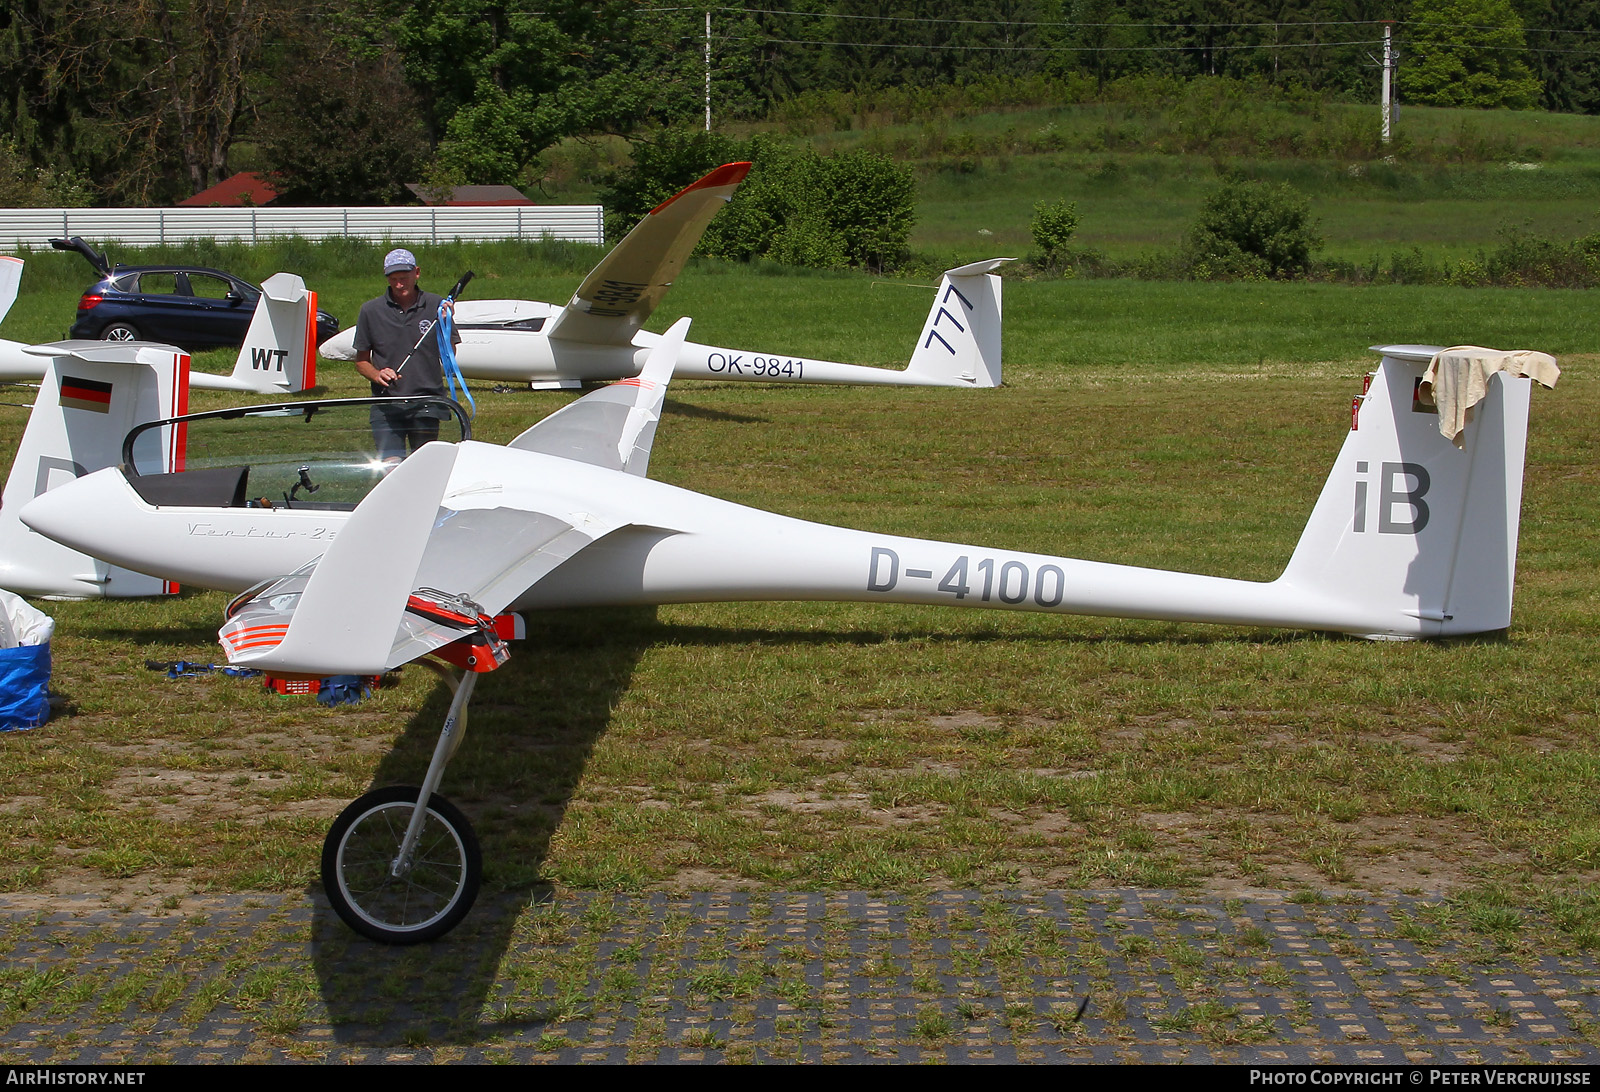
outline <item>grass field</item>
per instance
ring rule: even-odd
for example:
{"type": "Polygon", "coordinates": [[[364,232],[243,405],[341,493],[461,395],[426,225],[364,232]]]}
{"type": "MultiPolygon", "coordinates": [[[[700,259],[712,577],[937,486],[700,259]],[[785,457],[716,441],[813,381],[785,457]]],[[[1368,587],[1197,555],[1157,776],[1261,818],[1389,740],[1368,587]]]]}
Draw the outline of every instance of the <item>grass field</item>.
{"type": "MultiPolygon", "coordinates": [[[[826,152],[863,148],[882,151],[916,169],[920,199],[911,248],[936,263],[1025,254],[1034,247],[1028,225],[1036,202],[1075,201],[1082,219],[1075,241],[1122,261],[1177,247],[1207,194],[1234,175],[1290,183],[1308,195],[1326,243],[1322,258],[1362,263],[1419,247],[1433,261],[1470,257],[1495,246],[1503,229],[1527,230],[1565,240],[1600,230],[1600,118],[1525,111],[1484,111],[1404,106],[1390,148],[1379,145],[1377,105],[1311,102],[1266,102],[1194,81],[1189,96],[1173,100],[1041,105],[903,119],[870,110],[836,118],[821,113],[787,129],[826,152]]],[[[543,191],[554,201],[596,201],[605,164],[622,162],[626,151],[619,141],[570,143],[547,154],[551,175],[543,191]]],[[[738,136],[773,124],[732,126],[738,136]]]]}
{"type": "Polygon", "coordinates": [[[1162,157],[1132,152],[984,158],[969,171],[933,169],[920,182],[919,222],[910,242],[914,250],[973,260],[998,253],[1025,253],[1033,247],[1028,227],[1035,202],[1066,200],[1076,202],[1082,219],[1075,242],[1123,259],[1175,248],[1198,213],[1203,199],[1231,172],[1293,185],[1308,194],[1325,244],[1320,257],[1358,262],[1419,246],[1432,257],[1458,258],[1493,248],[1502,229],[1522,229],[1562,239],[1576,238],[1600,228],[1600,158],[1588,154],[1573,161],[1514,166],[1505,164],[1398,165],[1364,162],[1282,162],[1218,161],[1204,156],[1162,157]]]}
{"type": "MultiPolygon", "coordinates": [[[[1546,942],[1520,932],[1523,910],[1540,910],[1580,947],[1600,944],[1600,778],[1595,419],[1600,402],[1583,293],[1029,281],[1006,289],[1008,386],[998,391],[869,391],[678,384],[659,432],[652,476],[733,500],[848,526],[1258,579],[1273,577],[1287,558],[1341,440],[1373,341],[1474,341],[1571,353],[1560,389],[1535,395],[1515,621],[1503,639],[1395,645],[1243,629],[855,605],[714,605],[543,614],[475,700],[471,730],[442,787],[479,825],[491,886],[521,891],[542,883],[607,890],[1155,886],[1221,894],[1422,891],[1499,944],[1546,942]]],[[[329,710],[225,677],[168,680],[143,668],[145,659],[214,661],[222,595],[189,592],[175,601],[55,604],[57,717],[45,729],[0,737],[1,888],[16,893],[104,892],[129,903],[178,906],[192,892],[297,889],[313,883],[321,840],[331,816],[370,785],[419,779],[447,701],[441,684],[416,667],[360,707],[329,710]]],[[[706,264],[686,272],[652,327],[696,313],[695,337],[877,363],[903,362],[927,305],[927,291],[850,276],[755,273],[706,264]]],[[[572,254],[531,276],[495,251],[422,253],[436,283],[480,265],[482,294],[564,299],[588,259],[572,254]]],[[[81,279],[73,272],[29,277],[7,334],[33,339],[61,332],[81,279]]],[[[563,396],[479,389],[478,437],[502,442],[562,402],[563,396]]],[[[345,273],[313,285],[346,322],[378,279],[345,273]]],[[[329,394],[360,393],[347,371],[327,367],[329,394]]],[[[26,411],[11,409],[4,432],[14,444],[26,411]]]]}
{"type": "MultiPolygon", "coordinates": [[[[1072,382],[1081,367],[1135,365],[1146,370],[1187,372],[1196,365],[1235,367],[1360,360],[1369,344],[1405,342],[1532,347],[1559,354],[1590,352],[1595,346],[1590,295],[1577,291],[1282,283],[1258,284],[1010,279],[1005,290],[1005,357],[1009,376],[1033,386],[1072,382]]],[[[932,280],[804,271],[773,265],[748,268],[732,263],[695,260],[677,282],[648,326],[661,331],[684,314],[696,317],[691,336],[699,342],[898,367],[905,365],[931,300],[932,280]]],[[[448,286],[465,268],[477,271],[470,297],[565,301],[600,254],[589,247],[491,244],[417,247],[427,286],[448,286]]],[[[163,259],[183,257],[259,280],[284,267],[302,271],[323,307],[350,325],[361,303],[381,289],[379,244],[323,249],[298,241],[261,254],[242,246],[159,252],[163,259]]],[[[29,256],[21,293],[0,334],[27,343],[65,338],[78,292],[90,282],[81,257],[50,252],[29,256]]],[[[200,367],[231,370],[232,353],[209,353],[199,358],[200,367]]],[[[129,252],[127,263],[157,260],[154,252],[129,252]]]]}

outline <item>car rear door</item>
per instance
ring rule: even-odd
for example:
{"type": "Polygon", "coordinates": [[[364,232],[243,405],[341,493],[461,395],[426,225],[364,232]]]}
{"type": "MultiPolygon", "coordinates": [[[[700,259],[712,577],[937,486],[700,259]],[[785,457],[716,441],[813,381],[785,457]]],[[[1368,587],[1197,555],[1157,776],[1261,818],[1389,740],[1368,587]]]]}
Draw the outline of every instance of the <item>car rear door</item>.
{"type": "Polygon", "coordinates": [[[194,340],[210,345],[239,345],[243,342],[254,313],[255,295],[242,291],[228,279],[208,273],[189,270],[187,277],[194,309],[194,340]]]}
{"type": "Polygon", "coordinates": [[[142,340],[167,342],[185,346],[184,334],[190,327],[193,309],[185,282],[180,284],[178,272],[163,270],[151,270],[140,273],[132,290],[132,305],[128,320],[138,331],[142,340]]]}

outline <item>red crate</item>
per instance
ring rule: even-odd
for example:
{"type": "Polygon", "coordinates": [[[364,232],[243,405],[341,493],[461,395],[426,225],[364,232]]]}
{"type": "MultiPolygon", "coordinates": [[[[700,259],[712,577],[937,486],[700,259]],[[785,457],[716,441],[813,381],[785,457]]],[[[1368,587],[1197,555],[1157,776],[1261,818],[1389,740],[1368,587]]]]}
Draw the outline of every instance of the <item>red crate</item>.
{"type": "MultiPolygon", "coordinates": [[[[313,695],[319,693],[323,681],[316,679],[283,679],[264,674],[263,679],[264,687],[281,695],[313,695]]],[[[365,685],[373,690],[379,689],[381,682],[381,676],[366,676],[364,680],[365,685]]]]}

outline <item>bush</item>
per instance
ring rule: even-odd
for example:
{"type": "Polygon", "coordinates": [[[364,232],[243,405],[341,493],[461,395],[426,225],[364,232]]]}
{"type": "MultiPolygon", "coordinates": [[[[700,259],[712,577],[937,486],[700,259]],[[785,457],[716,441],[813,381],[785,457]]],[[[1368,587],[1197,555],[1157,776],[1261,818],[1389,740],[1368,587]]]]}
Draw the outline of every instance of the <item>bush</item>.
{"type": "Polygon", "coordinates": [[[70,171],[59,172],[32,166],[10,138],[0,136],[0,207],[87,207],[91,197],[89,183],[70,171]]]}
{"type": "Polygon", "coordinates": [[[1514,228],[1501,231],[1502,242],[1490,256],[1487,265],[1487,279],[1496,284],[1517,287],[1544,287],[1581,288],[1594,286],[1600,266],[1593,248],[1593,235],[1568,244],[1514,228]]]}
{"type": "Polygon", "coordinates": [[[1207,198],[1187,240],[1188,264],[1196,279],[1287,279],[1307,274],[1314,251],[1323,244],[1310,217],[1309,199],[1287,184],[1272,185],[1249,180],[1227,183],[1207,198]]]}
{"type": "Polygon", "coordinates": [[[1066,263],[1067,246],[1080,221],[1075,204],[1064,201],[1036,203],[1030,227],[1031,235],[1043,254],[1043,264],[1049,268],[1058,268],[1066,263]]]}
{"type": "Polygon", "coordinates": [[[796,146],[759,134],[746,144],[714,134],[666,133],[635,149],[634,163],[616,173],[602,199],[607,206],[607,237],[618,238],[654,206],[720,163],[748,159],[753,169],[728,206],[712,220],[696,253],[738,260],[762,258],[814,268],[861,267],[882,271],[903,262],[915,216],[915,184],[911,169],[873,151],[852,151],[823,159],[808,145],[796,146]]]}
{"type": "Polygon", "coordinates": [[[668,129],[632,143],[630,165],[610,173],[600,199],[606,211],[605,230],[607,239],[620,241],[647,213],[674,194],[722,164],[747,159],[747,150],[738,140],[701,130],[668,129]]]}

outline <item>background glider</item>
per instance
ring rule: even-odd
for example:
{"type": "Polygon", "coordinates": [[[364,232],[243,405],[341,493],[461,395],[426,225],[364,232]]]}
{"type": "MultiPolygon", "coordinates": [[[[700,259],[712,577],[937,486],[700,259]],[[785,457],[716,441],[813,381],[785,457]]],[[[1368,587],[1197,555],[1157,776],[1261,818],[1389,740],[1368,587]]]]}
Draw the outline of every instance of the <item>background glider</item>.
{"type": "MultiPolygon", "coordinates": [[[[592,270],[564,308],[536,301],[497,300],[457,302],[454,319],[462,340],[455,352],[465,376],[486,380],[528,382],[537,387],[569,387],[637,375],[662,337],[642,329],[683,267],[712,217],[731,197],[750,169],[747,162],[721,166],[653,210],[592,270]]],[[[1002,382],[1000,278],[993,272],[1010,259],[992,259],[951,269],[943,275],[907,368],[895,370],[683,342],[672,371],[675,377],[733,381],[995,388],[1002,382]]],[[[319,351],[328,360],[354,360],[353,327],[324,342],[319,351]]]]}

